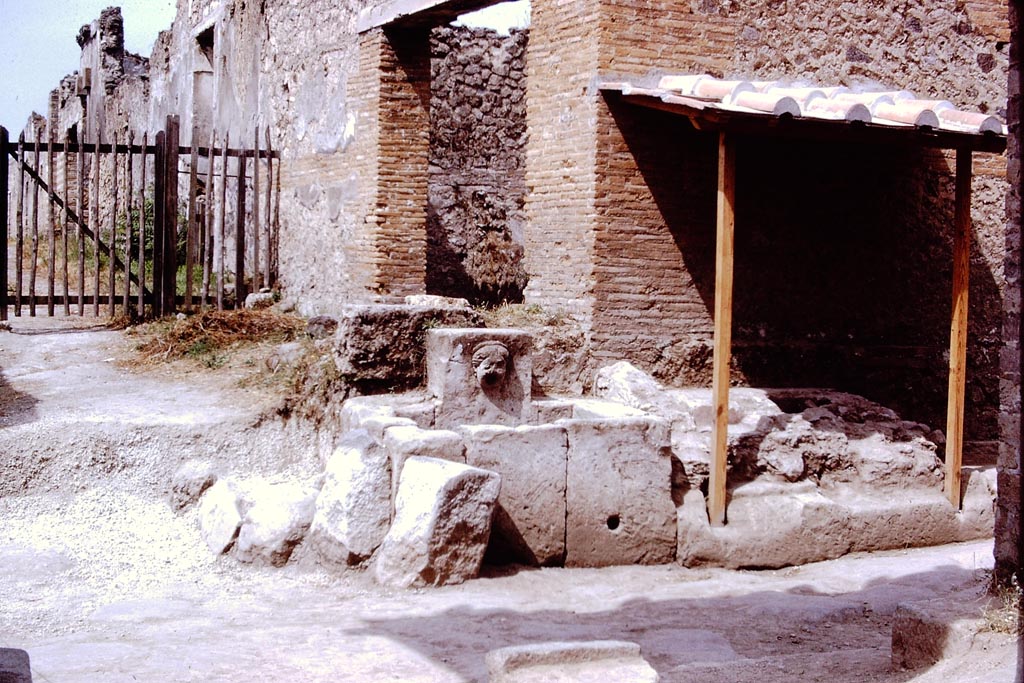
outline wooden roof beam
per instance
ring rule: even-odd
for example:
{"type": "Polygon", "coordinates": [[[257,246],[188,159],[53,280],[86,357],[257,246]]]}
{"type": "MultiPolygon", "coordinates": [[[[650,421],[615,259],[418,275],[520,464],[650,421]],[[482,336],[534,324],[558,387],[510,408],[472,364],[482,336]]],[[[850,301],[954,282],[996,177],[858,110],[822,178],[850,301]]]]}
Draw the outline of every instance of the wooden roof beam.
{"type": "Polygon", "coordinates": [[[362,10],[357,20],[357,32],[362,33],[378,27],[393,26],[437,26],[447,24],[464,14],[500,3],[505,0],[388,0],[362,10]]]}

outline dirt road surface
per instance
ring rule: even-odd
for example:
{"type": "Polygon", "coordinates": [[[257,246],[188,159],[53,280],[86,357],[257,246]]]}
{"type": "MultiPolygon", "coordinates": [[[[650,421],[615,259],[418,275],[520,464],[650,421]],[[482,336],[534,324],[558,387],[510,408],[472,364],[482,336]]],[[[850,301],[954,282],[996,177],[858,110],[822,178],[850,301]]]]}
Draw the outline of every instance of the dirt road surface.
{"type": "Polygon", "coordinates": [[[484,577],[463,585],[423,591],[395,591],[375,586],[367,572],[329,573],[308,557],[281,569],[257,568],[212,556],[197,535],[195,512],[173,513],[164,498],[170,472],[185,458],[197,455],[213,459],[227,472],[257,471],[303,478],[314,474],[318,457],[308,441],[293,434],[258,432],[259,418],[273,398],[237,386],[230,375],[180,371],[179,367],[135,368],[130,337],[75,321],[13,319],[11,332],[0,332],[0,456],[5,464],[0,484],[0,647],[24,648],[30,655],[36,682],[202,681],[390,681],[451,682],[486,681],[485,655],[490,649],[529,642],[610,639],[633,641],[665,682],[766,683],[775,681],[1007,683],[1015,678],[1018,654],[1012,637],[988,633],[977,634],[966,653],[914,672],[894,670],[890,662],[891,622],[897,603],[932,599],[975,617],[992,562],[992,542],[859,555],[797,568],[768,571],[739,571],[671,566],[594,569],[486,569],[484,577]]]}

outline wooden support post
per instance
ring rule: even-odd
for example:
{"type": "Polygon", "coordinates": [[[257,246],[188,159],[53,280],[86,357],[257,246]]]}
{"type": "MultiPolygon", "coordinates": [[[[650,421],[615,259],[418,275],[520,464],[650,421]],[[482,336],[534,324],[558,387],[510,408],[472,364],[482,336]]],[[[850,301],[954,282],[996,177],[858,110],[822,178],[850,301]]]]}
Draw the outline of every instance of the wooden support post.
{"type": "Polygon", "coordinates": [[[186,247],[185,252],[186,264],[186,277],[184,297],[184,310],[187,314],[192,312],[194,253],[197,246],[196,240],[197,224],[196,220],[197,214],[196,204],[198,189],[198,150],[197,129],[193,128],[191,139],[190,154],[188,213],[186,232],[186,247]]]}
{"type": "Polygon", "coordinates": [[[100,236],[100,213],[99,202],[100,192],[101,160],[99,139],[97,138],[93,158],[93,195],[92,211],[94,280],[93,297],[93,317],[99,317],[100,295],[100,255],[101,251],[100,236]]]}
{"type": "Polygon", "coordinates": [[[260,159],[259,126],[255,128],[254,141],[253,195],[252,206],[253,242],[252,254],[253,292],[260,292],[262,271],[260,265],[260,232],[261,228],[260,217],[260,159]]]}
{"type": "Polygon", "coordinates": [[[25,160],[25,139],[24,132],[19,134],[18,147],[19,170],[18,177],[18,203],[16,215],[16,239],[15,262],[16,269],[15,296],[15,316],[20,317],[23,295],[24,255],[24,216],[26,167],[25,160]]]}
{"type": "Polygon", "coordinates": [[[116,313],[116,259],[117,217],[119,205],[118,176],[117,133],[113,137],[113,147],[111,153],[111,164],[112,170],[111,177],[112,197],[108,251],[108,303],[109,317],[113,318],[116,313]]]}
{"type": "Polygon", "coordinates": [[[146,273],[145,242],[147,218],[146,200],[147,159],[148,133],[144,133],[140,161],[139,219],[138,260],[139,264],[138,271],[137,314],[141,320],[145,314],[145,291],[146,273]]]}
{"type": "MultiPolygon", "coordinates": [[[[35,182],[32,187],[31,224],[31,255],[29,279],[29,317],[36,317],[36,283],[38,272],[39,248],[38,205],[39,183],[35,182]]],[[[34,167],[35,175],[38,176],[40,171],[40,151],[39,134],[36,130],[34,144],[34,167]]]]}
{"type": "Polygon", "coordinates": [[[735,151],[735,143],[725,132],[719,136],[718,155],[717,229],[713,371],[713,386],[712,397],[715,419],[713,430],[708,509],[710,524],[717,526],[723,525],[726,520],[727,431],[728,427],[731,342],[734,241],[735,151]]]}
{"type": "Polygon", "coordinates": [[[47,291],[47,315],[53,318],[55,311],[55,300],[56,260],[56,220],[54,205],[56,200],[55,187],[55,166],[54,147],[55,139],[52,129],[48,133],[47,166],[47,175],[49,184],[48,209],[48,242],[47,291]]]}
{"type": "Polygon", "coordinates": [[[972,225],[971,210],[972,156],[970,149],[958,149],[956,157],[953,263],[953,291],[950,348],[950,364],[945,461],[945,494],[954,508],[959,509],[961,505],[961,477],[966,377],[966,363],[968,328],[968,303],[971,233],[972,225]]]}
{"type": "Polygon", "coordinates": [[[126,173],[125,182],[125,225],[124,264],[125,272],[123,302],[123,314],[128,317],[131,313],[131,275],[133,252],[132,248],[133,226],[134,180],[133,158],[134,138],[134,131],[130,131],[129,135],[126,173]]]}
{"type": "Polygon", "coordinates": [[[9,167],[7,146],[9,142],[9,134],[7,129],[0,125],[0,321],[6,321],[8,317],[8,248],[9,230],[8,226],[9,212],[8,200],[9,186],[9,167]]]}
{"type": "MultiPolygon", "coordinates": [[[[274,281],[279,275],[279,256],[280,234],[280,209],[281,187],[281,169],[282,165],[279,158],[277,166],[277,172],[275,181],[274,198],[274,212],[272,228],[273,232],[271,239],[273,246],[273,261],[271,269],[274,281]]],[[[268,129],[268,138],[269,136],[269,127],[268,129]]]]}
{"type": "Polygon", "coordinates": [[[156,136],[156,150],[154,160],[154,180],[155,188],[154,192],[153,275],[153,315],[161,318],[165,313],[163,306],[164,301],[163,292],[164,277],[163,272],[164,231],[165,179],[164,169],[167,145],[165,131],[159,131],[156,136]]]}
{"type": "Polygon", "coordinates": [[[265,134],[267,154],[267,177],[265,203],[265,218],[267,229],[266,253],[264,271],[264,286],[273,287],[272,274],[272,261],[274,254],[274,247],[272,211],[271,203],[272,199],[273,171],[273,152],[269,125],[265,130],[265,134]]]}
{"type": "Polygon", "coordinates": [[[69,238],[68,233],[72,222],[70,216],[71,209],[70,198],[71,193],[70,180],[70,159],[69,155],[70,145],[70,136],[65,133],[65,145],[63,153],[63,184],[64,206],[62,237],[62,248],[63,252],[62,265],[62,273],[64,297],[63,307],[65,316],[71,316],[70,302],[69,253],[69,238]]]}
{"type": "Polygon", "coordinates": [[[226,230],[226,195],[228,171],[228,151],[230,135],[229,130],[225,135],[222,158],[220,191],[219,196],[219,205],[218,224],[215,243],[217,272],[217,294],[216,298],[217,310],[224,310],[224,293],[226,262],[226,248],[225,244],[226,230]]]}
{"type": "Polygon", "coordinates": [[[85,154],[80,142],[76,151],[77,170],[77,212],[80,220],[77,225],[78,265],[78,316],[84,316],[86,279],[85,274],[85,231],[82,224],[87,216],[85,203],[86,191],[84,182],[86,175],[85,171],[86,165],[85,154]]]}
{"type": "Polygon", "coordinates": [[[209,304],[210,294],[210,284],[212,269],[214,215],[213,211],[214,199],[214,170],[216,135],[214,130],[210,138],[205,192],[204,219],[202,224],[203,228],[201,237],[202,245],[202,262],[203,273],[202,277],[201,308],[205,310],[209,304]]]}
{"type": "Polygon", "coordinates": [[[179,116],[168,116],[166,124],[166,146],[163,173],[165,177],[163,210],[164,214],[163,282],[163,315],[173,314],[176,309],[176,287],[177,265],[176,255],[177,243],[178,193],[178,176],[180,125],[179,116]]]}
{"type": "Polygon", "coordinates": [[[246,154],[244,149],[240,149],[237,161],[237,191],[236,214],[236,245],[235,278],[235,309],[243,308],[247,292],[245,278],[245,219],[246,197],[246,154]]]}

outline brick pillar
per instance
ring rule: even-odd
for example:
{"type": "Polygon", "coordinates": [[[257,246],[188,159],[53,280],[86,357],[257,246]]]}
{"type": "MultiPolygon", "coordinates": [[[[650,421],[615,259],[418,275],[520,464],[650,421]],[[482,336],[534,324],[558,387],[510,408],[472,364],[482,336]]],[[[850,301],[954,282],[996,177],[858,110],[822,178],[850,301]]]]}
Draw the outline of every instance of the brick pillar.
{"type": "Polygon", "coordinates": [[[1003,301],[1003,347],[1000,357],[1000,450],[997,469],[998,481],[998,496],[995,527],[996,580],[1005,583],[1016,573],[1021,580],[1021,525],[1020,502],[1021,466],[1021,341],[1021,202],[1022,198],[1021,155],[1021,125],[1024,103],[1021,90],[1022,29],[1021,25],[1022,9],[1019,2],[1010,2],[1009,9],[1011,32],[1007,115],[1009,131],[1007,173],[1009,188],[1007,199],[1007,217],[1004,267],[1006,286],[1003,301]]]}
{"type": "Polygon", "coordinates": [[[426,217],[429,141],[430,65],[428,34],[426,30],[374,29],[363,34],[360,40],[360,82],[370,80],[364,98],[366,134],[375,137],[367,146],[367,158],[361,160],[367,187],[372,194],[365,219],[367,226],[359,260],[368,265],[373,273],[369,287],[378,294],[399,296],[424,293],[426,273],[426,217]]]}
{"type": "Polygon", "coordinates": [[[595,219],[595,174],[596,120],[599,94],[591,87],[598,63],[598,38],[584,27],[593,25],[600,9],[600,0],[533,0],[531,7],[531,32],[527,50],[527,122],[529,139],[526,154],[526,197],[527,225],[524,232],[524,257],[529,283],[525,292],[526,301],[575,312],[586,327],[593,303],[593,248],[595,219]]]}

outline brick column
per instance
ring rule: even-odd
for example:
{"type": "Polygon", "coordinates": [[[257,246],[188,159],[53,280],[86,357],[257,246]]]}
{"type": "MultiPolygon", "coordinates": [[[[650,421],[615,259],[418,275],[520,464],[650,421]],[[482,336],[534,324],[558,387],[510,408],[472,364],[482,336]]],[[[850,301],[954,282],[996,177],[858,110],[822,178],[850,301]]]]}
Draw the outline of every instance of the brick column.
{"type": "Polygon", "coordinates": [[[524,234],[525,267],[530,281],[525,292],[526,301],[574,312],[586,326],[593,303],[593,248],[595,219],[595,179],[596,115],[599,95],[593,90],[591,81],[597,70],[598,38],[584,27],[595,23],[600,7],[600,0],[534,0],[531,5],[531,33],[527,51],[527,111],[526,198],[527,224],[524,234]]]}
{"type": "Polygon", "coordinates": [[[370,288],[379,294],[399,296],[425,293],[426,261],[426,220],[429,136],[430,58],[427,30],[404,31],[389,29],[374,29],[363,34],[360,40],[360,82],[375,73],[380,76],[367,86],[364,122],[366,134],[374,137],[367,146],[366,158],[361,160],[370,197],[361,260],[371,267],[373,274],[370,288]]]}

